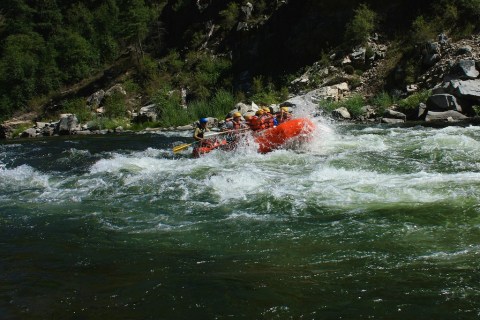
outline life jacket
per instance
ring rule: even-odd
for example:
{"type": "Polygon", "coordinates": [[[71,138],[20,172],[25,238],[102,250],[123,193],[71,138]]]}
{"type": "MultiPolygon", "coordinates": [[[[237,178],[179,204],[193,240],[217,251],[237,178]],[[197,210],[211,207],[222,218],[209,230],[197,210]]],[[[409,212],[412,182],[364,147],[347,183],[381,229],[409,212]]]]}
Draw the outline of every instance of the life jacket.
{"type": "Polygon", "coordinates": [[[200,124],[198,124],[196,129],[194,133],[194,139],[196,135],[197,137],[201,138],[204,138],[204,133],[210,131],[207,127],[203,128],[200,124]]]}
{"type": "Polygon", "coordinates": [[[280,112],[276,114],[276,117],[278,124],[288,121],[292,119],[292,115],[289,113],[283,113],[283,116],[281,112],[280,112]]]}
{"type": "Polygon", "coordinates": [[[233,128],[233,130],[238,130],[242,128],[243,127],[242,122],[237,122],[232,120],[233,128]]]}
{"type": "Polygon", "coordinates": [[[272,115],[268,114],[264,115],[262,117],[265,129],[274,127],[274,120],[272,115]]]}
{"type": "Polygon", "coordinates": [[[256,131],[265,129],[265,127],[264,122],[262,117],[253,116],[248,123],[248,126],[249,124],[251,130],[256,131]]]}

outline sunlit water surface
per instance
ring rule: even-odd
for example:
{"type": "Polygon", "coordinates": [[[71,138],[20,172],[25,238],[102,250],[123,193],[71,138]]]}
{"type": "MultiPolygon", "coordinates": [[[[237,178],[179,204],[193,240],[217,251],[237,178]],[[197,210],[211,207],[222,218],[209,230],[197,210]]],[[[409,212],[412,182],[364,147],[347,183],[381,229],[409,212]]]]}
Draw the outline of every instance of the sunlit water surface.
{"type": "Polygon", "coordinates": [[[187,134],[128,135],[17,141],[0,143],[0,319],[318,319],[361,318],[401,319],[474,319],[480,316],[480,127],[402,128],[375,126],[334,125],[319,121],[315,139],[307,145],[290,150],[280,150],[264,155],[256,153],[254,144],[248,143],[233,152],[214,152],[200,159],[190,158],[189,151],[173,156],[172,145],[191,141],[187,134]]]}

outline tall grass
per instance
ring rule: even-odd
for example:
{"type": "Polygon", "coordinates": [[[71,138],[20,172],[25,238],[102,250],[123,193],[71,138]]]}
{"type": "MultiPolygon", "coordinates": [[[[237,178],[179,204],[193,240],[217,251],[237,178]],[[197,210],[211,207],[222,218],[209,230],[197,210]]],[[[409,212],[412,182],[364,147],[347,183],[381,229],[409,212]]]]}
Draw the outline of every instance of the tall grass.
{"type": "Polygon", "coordinates": [[[348,98],[340,101],[326,101],[321,104],[320,107],[321,108],[329,112],[330,112],[341,107],[345,107],[353,117],[359,117],[362,113],[362,109],[365,105],[365,102],[363,98],[360,94],[355,94],[348,98]]]}
{"type": "Polygon", "coordinates": [[[219,90],[210,100],[197,100],[190,103],[186,109],[181,106],[179,98],[174,95],[165,95],[165,92],[156,96],[155,100],[160,116],[158,124],[159,126],[166,127],[177,126],[192,123],[202,117],[209,117],[224,118],[227,113],[233,109],[235,102],[235,98],[230,92],[223,90],[219,90]]]}

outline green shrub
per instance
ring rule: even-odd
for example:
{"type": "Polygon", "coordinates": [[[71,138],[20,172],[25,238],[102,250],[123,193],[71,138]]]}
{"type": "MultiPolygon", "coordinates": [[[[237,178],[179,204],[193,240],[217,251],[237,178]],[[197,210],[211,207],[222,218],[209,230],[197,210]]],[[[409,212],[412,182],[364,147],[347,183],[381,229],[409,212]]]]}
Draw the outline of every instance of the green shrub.
{"type": "Polygon", "coordinates": [[[390,107],[395,103],[395,99],[385,91],[383,91],[371,98],[371,105],[372,103],[374,107],[376,107],[379,112],[379,113],[383,113],[384,111],[390,107]]]}
{"type": "Polygon", "coordinates": [[[93,115],[91,111],[87,105],[85,100],[81,98],[77,98],[75,99],[69,100],[64,103],[63,111],[66,113],[70,113],[75,114],[77,118],[80,123],[84,123],[93,119],[93,115]]]}
{"type": "Polygon", "coordinates": [[[361,81],[360,76],[356,75],[348,79],[348,83],[351,89],[354,89],[361,85],[361,81]]]}
{"type": "Polygon", "coordinates": [[[95,117],[95,118],[88,122],[88,126],[93,130],[113,130],[120,126],[124,129],[129,129],[130,127],[130,120],[125,118],[119,119],[113,119],[102,117],[95,117]]]}
{"type": "Polygon", "coordinates": [[[173,91],[168,87],[165,87],[160,91],[153,97],[153,101],[157,106],[157,110],[159,114],[159,125],[163,127],[167,127],[174,126],[187,123],[186,119],[188,117],[185,111],[181,105],[181,98],[180,94],[173,91]]]}
{"type": "Polygon", "coordinates": [[[350,65],[346,65],[343,69],[345,73],[349,75],[353,75],[355,72],[355,71],[354,67],[350,65]]]}
{"type": "Polygon", "coordinates": [[[13,137],[17,137],[26,130],[32,127],[32,125],[26,124],[21,124],[13,130],[12,135],[13,137]]]}
{"type": "Polygon", "coordinates": [[[115,93],[110,96],[106,96],[104,106],[105,112],[105,116],[110,119],[117,118],[122,118],[126,116],[127,109],[125,101],[125,97],[121,94],[119,93],[115,93]]]}
{"type": "Polygon", "coordinates": [[[137,83],[132,79],[128,79],[123,82],[123,86],[127,93],[127,94],[131,95],[140,92],[141,88],[139,84],[137,83]]]}
{"type": "Polygon", "coordinates": [[[418,16],[412,24],[411,31],[411,41],[415,44],[420,44],[435,39],[436,34],[435,27],[431,23],[427,22],[423,16],[418,16]]]}
{"type": "Polygon", "coordinates": [[[361,4],[356,10],[355,8],[355,14],[352,20],[346,27],[345,38],[355,44],[365,44],[369,37],[376,27],[377,21],[377,14],[373,11],[365,4],[361,4]]]}
{"type": "Polygon", "coordinates": [[[360,94],[355,94],[348,98],[343,100],[332,102],[334,101],[326,101],[320,104],[320,108],[325,110],[331,112],[336,109],[341,107],[345,107],[353,117],[359,117],[362,113],[362,109],[365,105],[363,98],[360,94]]]}
{"type": "Polygon", "coordinates": [[[474,110],[475,115],[478,115],[476,116],[480,115],[480,106],[478,105],[474,105],[473,107],[472,105],[473,112],[474,110]]]}
{"type": "Polygon", "coordinates": [[[220,15],[222,19],[220,26],[221,25],[224,29],[229,30],[233,28],[237,22],[239,17],[239,9],[238,5],[234,2],[230,2],[225,10],[220,11],[220,15]]]}
{"type": "Polygon", "coordinates": [[[421,103],[425,103],[430,96],[431,94],[431,90],[423,90],[409,96],[406,98],[399,101],[398,104],[402,111],[408,111],[413,109],[417,107],[421,103]]]}
{"type": "Polygon", "coordinates": [[[139,64],[138,68],[140,79],[142,79],[142,81],[147,82],[150,80],[154,79],[158,73],[159,70],[157,61],[147,55],[145,55],[139,60],[139,64]]]}

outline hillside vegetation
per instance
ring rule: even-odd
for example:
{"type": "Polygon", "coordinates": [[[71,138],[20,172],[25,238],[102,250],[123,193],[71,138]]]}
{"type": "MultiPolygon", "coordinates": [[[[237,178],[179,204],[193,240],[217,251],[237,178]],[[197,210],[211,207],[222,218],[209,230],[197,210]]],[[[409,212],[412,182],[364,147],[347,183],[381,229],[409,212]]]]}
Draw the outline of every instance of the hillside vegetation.
{"type": "MultiPolygon", "coordinates": [[[[480,17],[480,0],[400,1],[351,1],[341,0],[277,1],[171,0],[167,1],[129,0],[78,1],[72,0],[10,0],[0,2],[0,119],[7,119],[15,114],[33,112],[37,118],[47,118],[62,112],[74,112],[85,121],[95,119],[95,106],[87,105],[87,97],[100,89],[106,89],[120,83],[127,93],[121,96],[113,94],[102,102],[104,119],[127,118],[128,112],[150,103],[156,103],[160,115],[159,124],[165,126],[184,124],[200,116],[225,114],[235,102],[252,100],[264,103],[279,103],[296,89],[290,84],[312,64],[329,65],[331,55],[365,44],[371,35],[378,33],[390,44],[385,70],[378,75],[385,81],[371,94],[388,100],[391,92],[417,80],[424,71],[416,56],[419,44],[444,33],[453,38],[466,37],[476,32],[476,23],[480,17]],[[405,70],[401,77],[392,77],[391,71],[400,66],[405,70]]],[[[359,67],[344,72],[358,74],[366,71],[359,67]]]]}

